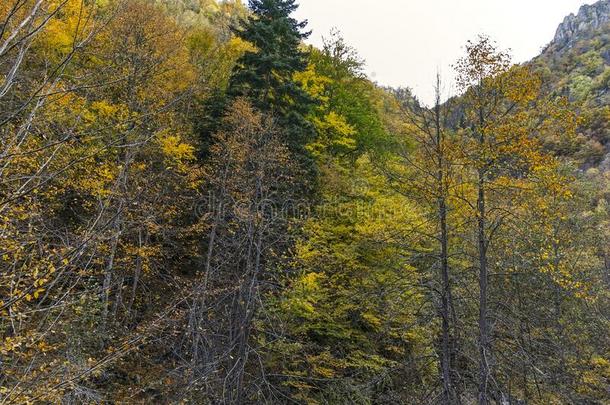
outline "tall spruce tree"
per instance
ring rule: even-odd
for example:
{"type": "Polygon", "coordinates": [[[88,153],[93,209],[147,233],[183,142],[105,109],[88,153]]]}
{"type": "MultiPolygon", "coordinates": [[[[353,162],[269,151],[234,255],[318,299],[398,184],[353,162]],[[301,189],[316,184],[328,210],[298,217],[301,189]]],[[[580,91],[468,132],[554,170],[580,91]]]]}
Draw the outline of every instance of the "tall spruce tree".
{"type": "Polygon", "coordinates": [[[305,152],[303,146],[314,136],[313,126],[305,119],[314,101],[293,79],[294,74],[306,69],[309,55],[300,48],[301,42],[309,36],[309,32],[302,32],[308,21],[300,22],[289,16],[299,7],[294,0],[250,0],[252,15],[246,20],[241,28],[234,30],[237,36],[255,46],[256,50],[244,54],[239,60],[229,83],[228,96],[232,98],[237,97],[247,97],[258,110],[273,115],[285,135],[285,140],[291,149],[301,155],[305,152]]]}

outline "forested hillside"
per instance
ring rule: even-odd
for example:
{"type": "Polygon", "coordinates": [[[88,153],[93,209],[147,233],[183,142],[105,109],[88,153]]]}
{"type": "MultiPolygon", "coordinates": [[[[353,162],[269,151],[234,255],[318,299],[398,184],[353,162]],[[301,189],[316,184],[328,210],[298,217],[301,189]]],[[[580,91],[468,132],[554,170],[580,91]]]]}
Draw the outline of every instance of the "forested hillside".
{"type": "Polygon", "coordinates": [[[532,63],[539,68],[547,82],[548,90],[557,96],[565,97],[578,108],[582,119],[578,138],[575,143],[558,145],[557,153],[568,155],[586,167],[597,167],[602,166],[604,170],[610,170],[610,28],[610,1],[604,0],[589,6],[583,6],[578,14],[568,16],[558,28],[554,39],[532,63]]]}
{"type": "Polygon", "coordinates": [[[435,104],[426,107],[407,89],[381,88],[366,77],[363,58],[336,32],[329,32],[321,48],[309,47],[307,22],[295,20],[296,0],[225,0],[3,0],[0,4],[0,404],[610,404],[610,47],[610,1],[603,0],[566,19],[540,56],[521,66],[485,35],[465,44],[463,57],[454,64],[460,95],[445,102],[440,93],[444,78],[438,77],[435,104]]]}

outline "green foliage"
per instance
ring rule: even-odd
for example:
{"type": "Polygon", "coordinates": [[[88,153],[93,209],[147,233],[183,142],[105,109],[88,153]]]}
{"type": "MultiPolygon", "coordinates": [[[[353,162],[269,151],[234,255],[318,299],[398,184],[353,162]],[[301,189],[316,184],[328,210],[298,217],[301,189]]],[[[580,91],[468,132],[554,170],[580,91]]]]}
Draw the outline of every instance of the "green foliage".
{"type": "Polygon", "coordinates": [[[274,116],[279,126],[283,128],[287,142],[294,150],[299,151],[313,136],[313,128],[305,118],[309,111],[312,101],[308,94],[294,81],[294,74],[305,70],[307,66],[307,54],[301,50],[301,42],[309,35],[302,32],[307,22],[298,22],[290,16],[297,8],[294,0],[252,0],[250,6],[252,13],[242,25],[234,31],[235,35],[252,45],[254,49],[247,51],[238,61],[227,90],[230,97],[247,97],[257,109],[274,116]]]}
{"type": "Polygon", "coordinates": [[[414,404],[439,402],[443,391],[443,342],[448,342],[456,395],[469,404],[476,395],[479,315],[475,225],[485,214],[490,287],[488,292],[493,395],[510,394],[511,400],[539,404],[606,404],[610,380],[608,268],[610,261],[610,174],[604,170],[610,138],[608,34],[583,38],[568,49],[549,49],[529,68],[509,66],[492,47],[479,48],[484,64],[466,65],[465,96],[438,107],[453,113],[439,127],[442,133],[421,131],[435,127],[434,112],[418,105],[408,90],[382,90],[365,76],[361,57],[334,31],[321,49],[305,46],[305,24],[291,17],[298,4],[293,0],[251,0],[249,9],[238,0],[21,0],[0,3],[0,403],[209,403],[414,404]],[[439,240],[447,240],[447,288],[441,278],[439,240]],[[488,211],[478,210],[476,173],[481,173],[488,211]],[[488,122],[475,124],[481,106],[486,108],[488,122]],[[453,302],[445,308],[440,303],[451,287],[453,302]],[[486,102],[477,104],[475,94],[482,84],[486,102]],[[547,87],[548,98],[538,97],[539,80],[547,87]]]}
{"type": "Polygon", "coordinates": [[[404,197],[387,191],[387,185],[382,177],[375,174],[368,157],[362,155],[349,170],[333,162],[324,167],[324,179],[333,179],[324,189],[324,202],[318,208],[315,215],[304,224],[302,237],[297,244],[294,265],[298,276],[288,278],[286,291],[271,300],[274,315],[281,320],[283,338],[271,345],[269,367],[286,376],[281,382],[294,399],[324,403],[336,399],[339,391],[358,403],[371,403],[395,395],[403,401],[415,401],[420,393],[419,387],[436,373],[420,361],[421,356],[431,355],[431,330],[418,324],[417,313],[425,303],[423,295],[417,289],[421,277],[411,263],[403,237],[422,220],[417,211],[404,197]],[[277,363],[273,360],[280,352],[292,360],[287,363],[277,363]],[[370,380],[379,382],[362,388],[370,380]],[[291,346],[287,342],[300,342],[291,346]]]}
{"type": "Polygon", "coordinates": [[[610,42],[606,27],[601,27],[597,30],[580,33],[569,47],[562,47],[556,44],[552,44],[532,63],[536,70],[542,73],[547,86],[547,91],[557,96],[565,96],[580,107],[580,112],[585,119],[581,122],[579,130],[582,136],[573,146],[578,150],[570,154],[578,156],[578,162],[585,166],[597,166],[608,152],[608,139],[610,139],[610,129],[604,124],[600,124],[599,118],[589,119],[595,117],[604,117],[603,111],[610,101],[610,93],[608,93],[610,42]],[[591,144],[590,139],[596,142],[599,146],[591,144]]]}
{"type": "Polygon", "coordinates": [[[585,99],[590,93],[593,87],[593,79],[588,76],[584,75],[580,75],[572,78],[570,85],[570,94],[575,101],[584,101],[585,99]]]}
{"type": "Polygon", "coordinates": [[[316,140],[307,146],[317,157],[327,154],[337,157],[342,157],[352,161],[362,154],[373,150],[380,151],[390,143],[390,136],[383,122],[382,115],[384,93],[368,81],[362,72],[363,63],[354,49],[347,45],[338,32],[333,32],[330,38],[326,40],[322,50],[311,49],[310,65],[306,71],[296,76],[306,91],[319,102],[310,116],[319,134],[316,140]]]}

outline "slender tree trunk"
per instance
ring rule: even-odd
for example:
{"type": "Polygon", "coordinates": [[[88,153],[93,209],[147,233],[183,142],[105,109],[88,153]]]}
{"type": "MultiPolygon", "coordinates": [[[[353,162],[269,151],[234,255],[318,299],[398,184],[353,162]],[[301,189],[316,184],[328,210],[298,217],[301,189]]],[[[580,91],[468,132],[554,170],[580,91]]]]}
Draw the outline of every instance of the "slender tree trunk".
{"type": "Polygon", "coordinates": [[[443,394],[445,403],[449,404],[454,402],[454,391],[452,381],[451,351],[450,344],[450,321],[449,323],[451,293],[449,273],[448,248],[448,235],[447,212],[445,179],[444,138],[441,123],[440,100],[440,78],[437,74],[436,97],[436,101],[434,110],[437,160],[438,168],[437,177],[438,185],[438,212],[440,232],[441,258],[440,256],[442,285],[441,302],[442,332],[442,340],[441,344],[442,348],[441,366],[443,383],[443,394]]]}
{"type": "Polygon", "coordinates": [[[108,262],[105,271],[104,279],[102,288],[104,297],[103,307],[102,314],[102,320],[104,327],[108,319],[110,303],[110,298],[113,274],[114,266],[114,261],[121,233],[119,218],[115,218],[115,233],[113,236],[108,262]]]}
{"type": "Polygon", "coordinates": [[[441,298],[442,334],[442,365],[443,381],[444,397],[447,404],[452,402],[453,393],[451,371],[450,329],[449,319],[450,313],[449,307],[450,291],[448,256],[448,239],[447,230],[446,207],[446,203],[444,198],[439,198],[439,213],[441,228],[441,268],[443,288],[441,298]]]}
{"type": "Polygon", "coordinates": [[[255,203],[251,215],[251,221],[249,225],[248,238],[249,242],[246,272],[247,276],[242,285],[241,290],[241,303],[242,307],[240,309],[241,327],[238,333],[238,339],[237,362],[239,363],[237,368],[236,389],[234,403],[241,404],[245,402],[244,395],[244,379],[245,369],[248,362],[249,352],[249,344],[252,322],[257,309],[256,303],[257,291],[257,287],[260,275],[263,269],[261,262],[263,252],[265,220],[264,218],[259,218],[261,203],[264,199],[263,194],[263,179],[259,177],[256,181],[255,203]]]}
{"type": "MultiPolygon", "coordinates": [[[[562,387],[563,383],[562,379],[563,371],[566,370],[566,357],[564,347],[565,337],[565,333],[562,321],[563,314],[562,309],[562,290],[559,285],[555,285],[553,293],[555,317],[555,331],[558,342],[558,351],[556,354],[558,358],[559,362],[558,372],[552,376],[553,381],[556,386],[562,387]]],[[[553,242],[553,265],[555,274],[560,274],[561,257],[560,256],[560,248],[557,243],[553,242]]],[[[553,235],[553,240],[558,240],[559,236],[557,228],[555,229],[553,235]]]]}
{"type": "MultiPolygon", "coordinates": [[[[127,316],[131,316],[134,305],[136,300],[137,292],[139,281],[142,271],[143,265],[143,260],[139,254],[136,263],[136,267],[134,272],[134,276],[131,291],[131,295],[129,303],[127,309],[127,316]]],[[[142,227],[138,231],[138,246],[140,249],[148,244],[148,233],[146,233],[146,237],[143,239],[142,232],[142,227]]]]}
{"type": "MultiPolygon", "coordinates": [[[[477,170],[477,189],[478,193],[477,204],[477,230],[479,277],[479,383],[478,392],[480,405],[484,405],[488,404],[488,386],[490,375],[490,351],[488,323],[488,266],[487,249],[488,243],[486,237],[486,221],[487,217],[486,204],[486,156],[480,156],[483,160],[484,165],[477,170]]],[[[485,113],[481,107],[478,111],[479,126],[478,131],[479,153],[484,154],[486,139],[484,131],[485,123],[485,113]]],[[[479,85],[480,87],[484,84],[480,81],[479,85]]]]}
{"type": "Polygon", "coordinates": [[[488,274],[487,251],[487,243],[485,234],[486,220],[485,173],[483,169],[479,169],[478,174],[478,192],[477,211],[478,233],[479,277],[479,357],[479,404],[484,405],[488,403],[488,381],[490,376],[489,361],[489,342],[488,319],[488,274]]]}

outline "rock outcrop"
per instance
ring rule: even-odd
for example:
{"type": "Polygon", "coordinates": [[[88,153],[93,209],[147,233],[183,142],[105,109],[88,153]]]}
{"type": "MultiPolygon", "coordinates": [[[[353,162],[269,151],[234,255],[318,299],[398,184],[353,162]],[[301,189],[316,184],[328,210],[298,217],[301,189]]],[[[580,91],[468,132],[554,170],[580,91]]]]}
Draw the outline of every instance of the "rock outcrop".
{"type": "Polygon", "coordinates": [[[558,28],[552,44],[561,47],[571,44],[581,36],[599,29],[610,23],[610,0],[602,0],[591,5],[583,5],[580,9],[577,15],[571,14],[565,18],[558,28]]]}

